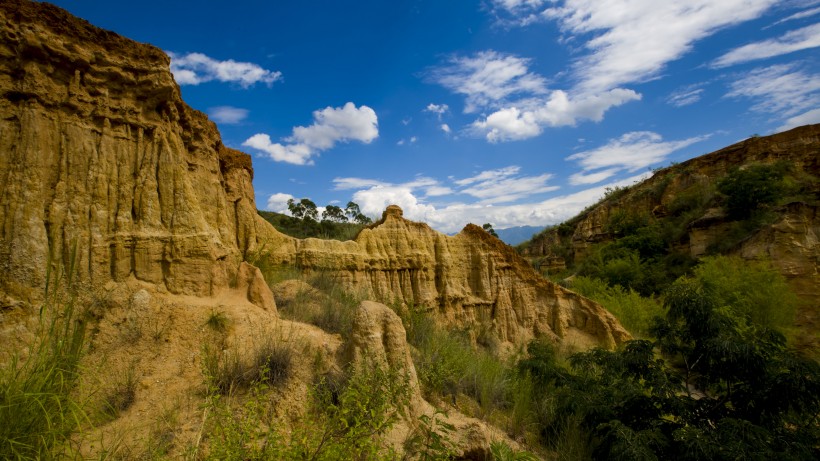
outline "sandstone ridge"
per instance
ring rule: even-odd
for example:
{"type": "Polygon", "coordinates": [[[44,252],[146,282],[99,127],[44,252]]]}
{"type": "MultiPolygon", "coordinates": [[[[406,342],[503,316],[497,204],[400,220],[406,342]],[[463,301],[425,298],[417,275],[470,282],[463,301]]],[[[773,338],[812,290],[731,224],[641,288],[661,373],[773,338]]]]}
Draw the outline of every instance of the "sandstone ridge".
{"type": "Polygon", "coordinates": [[[435,231],[425,224],[406,220],[399,206],[391,205],[385,211],[381,220],[361,232],[354,240],[344,242],[314,239],[290,239],[272,235],[272,241],[259,244],[269,262],[295,265],[308,272],[326,272],[351,289],[357,290],[378,301],[426,308],[444,324],[454,328],[464,328],[476,335],[482,330],[490,332],[504,344],[523,345],[533,337],[545,337],[557,342],[583,347],[594,345],[615,346],[630,337],[616,319],[599,305],[546,280],[512,249],[477,226],[471,224],[452,237],[435,231]]]}

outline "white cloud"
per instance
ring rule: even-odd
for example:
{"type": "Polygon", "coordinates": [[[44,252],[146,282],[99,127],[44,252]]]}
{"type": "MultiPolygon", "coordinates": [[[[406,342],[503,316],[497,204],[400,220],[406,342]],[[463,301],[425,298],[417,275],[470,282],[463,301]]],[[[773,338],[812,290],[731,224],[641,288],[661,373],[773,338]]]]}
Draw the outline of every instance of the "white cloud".
{"type": "Polygon", "coordinates": [[[713,67],[726,67],[740,63],[768,58],[820,46],[820,23],[789,32],[780,37],[748,44],[732,50],[723,55],[713,62],[713,67]]]}
{"type": "MultiPolygon", "coordinates": [[[[536,176],[517,176],[519,168],[515,167],[509,173],[471,183],[471,187],[465,188],[459,192],[480,199],[479,204],[492,204],[512,202],[526,197],[559,189],[559,187],[548,185],[548,181],[553,178],[553,174],[544,174],[536,176]]],[[[456,181],[457,185],[464,181],[456,181]]],[[[505,170],[494,170],[496,172],[505,170]]]]}
{"type": "Polygon", "coordinates": [[[446,104],[438,104],[430,103],[425,109],[425,111],[437,114],[438,119],[441,120],[443,115],[444,114],[449,111],[449,106],[446,104]]]}
{"type": "Polygon", "coordinates": [[[550,0],[492,0],[495,5],[506,10],[511,13],[519,13],[525,10],[531,10],[539,7],[547,3],[550,0]]]}
{"type": "Polygon", "coordinates": [[[672,93],[667,99],[667,103],[676,107],[682,107],[693,104],[700,101],[704,90],[700,88],[688,86],[672,93]]]}
{"type": "Polygon", "coordinates": [[[425,189],[425,197],[437,197],[450,195],[456,193],[452,188],[444,186],[433,185],[425,189]]]}
{"type": "Polygon", "coordinates": [[[373,217],[380,217],[387,206],[392,204],[399,205],[403,210],[406,218],[427,222],[426,221],[436,209],[431,205],[421,203],[413,193],[412,188],[405,185],[378,185],[367,189],[358,191],[353,194],[353,201],[359,204],[363,214],[373,217]]]}
{"type": "Polygon", "coordinates": [[[778,0],[689,0],[684,2],[648,0],[566,0],[543,12],[547,17],[557,21],[563,32],[572,38],[586,40],[585,47],[590,52],[576,61],[574,65],[574,73],[579,82],[577,91],[597,93],[631,83],[642,82],[658,77],[667,63],[677,59],[689,52],[695,42],[712,34],[719,29],[757,18],[778,0]]]}
{"type": "Polygon", "coordinates": [[[283,193],[278,193],[270,195],[266,203],[266,210],[271,211],[282,213],[289,213],[287,203],[289,199],[295,199],[295,197],[289,194],[283,193]]]}
{"type": "Polygon", "coordinates": [[[583,171],[570,177],[570,183],[575,185],[582,184],[591,184],[608,178],[622,170],[634,172],[662,161],[671,153],[705,139],[710,135],[699,136],[677,141],[663,141],[662,136],[654,132],[642,131],[626,133],[619,138],[610,140],[606,145],[590,150],[570,155],[566,160],[575,161],[582,167],[583,171]]]}
{"type": "MultiPolygon", "coordinates": [[[[438,206],[420,201],[414,188],[406,185],[382,185],[359,191],[353,194],[353,200],[360,205],[363,212],[370,217],[380,217],[387,205],[394,204],[398,205],[403,209],[405,218],[426,223],[441,232],[452,233],[459,231],[468,223],[482,224],[490,221],[496,229],[524,225],[546,225],[555,224],[570,218],[601,197],[605,192],[607,187],[626,186],[646,177],[646,173],[619,181],[598,186],[568,195],[556,197],[534,203],[501,205],[486,202],[469,204],[459,203],[438,206]]],[[[471,179],[498,177],[498,171],[508,170],[504,169],[493,172],[485,172],[471,179]]]]}
{"type": "Polygon", "coordinates": [[[595,184],[605,180],[613,176],[621,170],[620,168],[610,168],[594,173],[587,174],[581,173],[577,173],[570,176],[569,183],[572,185],[595,184]]]}
{"type": "Polygon", "coordinates": [[[820,123],[820,109],[814,109],[796,116],[790,118],[781,126],[775,131],[785,131],[799,126],[820,123]]]}
{"type": "Polygon", "coordinates": [[[444,123],[440,125],[440,129],[444,132],[448,134],[452,133],[451,132],[451,129],[448,124],[444,123]]]}
{"type": "Polygon", "coordinates": [[[484,135],[489,142],[494,142],[526,139],[540,135],[544,127],[574,126],[581,120],[601,121],[606,111],[630,101],[641,99],[641,95],[631,90],[623,89],[615,89],[595,95],[580,95],[572,97],[562,90],[553,91],[547,99],[525,109],[510,107],[499,110],[480,120],[473,123],[472,128],[476,132],[484,135]]]}
{"type": "Polygon", "coordinates": [[[429,77],[435,82],[466,97],[464,113],[473,113],[481,108],[497,107],[513,95],[530,94],[542,94],[546,92],[546,82],[544,78],[528,70],[530,60],[490,50],[477,53],[471,57],[451,57],[448,65],[433,70],[429,77]]]}
{"type": "Polygon", "coordinates": [[[818,8],[813,8],[796,13],[789,16],[778,21],[773,24],[774,25],[780,24],[785,22],[804,18],[812,16],[820,13],[820,7],[816,7],[818,8]]]}
{"type": "Polygon", "coordinates": [[[281,72],[267,70],[256,64],[247,62],[238,62],[231,59],[223,61],[216,60],[201,53],[178,54],[171,52],[167,52],[171,59],[170,69],[179,85],[196,85],[215,80],[222,82],[238,83],[242,88],[247,88],[257,83],[264,83],[269,86],[283,77],[281,72]]]}
{"type": "Polygon", "coordinates": [[[755,69],[745,74],[740,79],[730,84],[730,90],[725,96],[739,98],[749,98],[757,102],[751,108],[756,111],[771,114],[781,117],[793,116],[801,112],[808,111],[820,106],[820,74],[808,74],[798,69],[792,64],[784,64],[755,69]]]}
{"type": "Polygon", "coordinates": [[[409,140],[410,143],[412,144],[417,142],[418,138],[415,136],[411,136],[409,140]]]}
{"type": "Polygon", "coordinates": [[[312,158],[321,152],[332,148],[339,142],[359,141],[368,144],[378,137],[378,119],[374,110],[367,106],[356,107],[351,101],[340,107],[335,108],[329,107],[313,112],[314,123],[306,127],[302,126],[294,127],[291,135],[283,140],[288,144],[273,143],[267,134],[257,134],[247,139],[242,145],[257,149],[267,154],[271,159],[300,165],[313,164],[312,158]]]}
{"type": "Polygon", "coordinates": [[[208,114],[211,119],[218,123],[227,124],[237,124],[243,121],[248,115],[249,111],[246,109],[238,108],[230,106],[219,106],[215,107],[208,108],[208,114]]]}
{"type": "Polygon", "coordinates": [[[336,178],[332,181],[335,185],[334,190],[343,190],[356,189],[381,185],[389,185],[389,184],[379,180],[349,177],[346,178],[336,178]]]}
{"type": "Polygon", "coordinates": [[[472,205],[450,205],[446,207],[482,207],[512,202],[559,189],[547,183],[554,175],[546,174],[531,176],[520,175],[521,169],[517,165],[505,168],[483,171],[469,178],[457,179],[450,176],[447,185],[433,178],[420,176],[411,181],[399,184],[392,184],[377,180],[358,178],[335,178],[336,189],[359,189],[353,195],[353,200],[360,204],[363,213],[373,217],[378,217],[387,205],[394,204],[401,206],[408,218],[443,225],[434,205],[419,198],[434,198],[459,195],[472,197],[480,200],[472,205]]]}

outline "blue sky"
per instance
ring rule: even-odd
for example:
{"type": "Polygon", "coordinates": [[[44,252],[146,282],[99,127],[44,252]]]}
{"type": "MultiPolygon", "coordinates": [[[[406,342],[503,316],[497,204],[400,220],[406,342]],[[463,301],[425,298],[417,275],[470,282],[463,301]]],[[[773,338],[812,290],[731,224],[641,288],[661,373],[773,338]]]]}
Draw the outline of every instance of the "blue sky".
{"type": "Polygon", "coordinates": [[[599,198],[607,187],[630,184],[655,168],[701,155],[756,134],[767,134],[820,120],[820,0],[588,0],[244,1],[153,1],[129,2],[56,0],[56,4],[99,26],[162,48],[172,56],[172,70],[188,105],[209,114],[219,127],[225,144],[253,155],[258,208],[283,211],[288,197],[307,197],[321,206],[356,201],[365,213],[376,218],[389,203],[401,205],[407,218],[423,221],[444,232],[457,232],[467,223],[492,223],[496,228],[560,223],[599,198]]]}

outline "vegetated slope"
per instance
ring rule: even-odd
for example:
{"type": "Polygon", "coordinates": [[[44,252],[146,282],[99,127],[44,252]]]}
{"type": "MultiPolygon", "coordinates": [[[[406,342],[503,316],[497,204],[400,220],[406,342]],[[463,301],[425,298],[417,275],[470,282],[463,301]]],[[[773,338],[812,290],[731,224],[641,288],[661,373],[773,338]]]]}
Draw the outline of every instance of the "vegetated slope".
{"type": "Polygon", "coordinates": [[[655,171],[651,178],[633,186],[611,191],[598,203],[566,222],[548,229],[518,247],[519,252],[545,271],[581,273],[595,276],[646,294],[659,292],[691,267],[703,255],[730,254],[749,259],[766,258],[784,275],[803,302],[798,312],[797,324],[803,330],[803,341],[816,342],[820,301],[820,244],[820,125],[811,125],[764,137],[754,137],[715,152],[655,171]]]}

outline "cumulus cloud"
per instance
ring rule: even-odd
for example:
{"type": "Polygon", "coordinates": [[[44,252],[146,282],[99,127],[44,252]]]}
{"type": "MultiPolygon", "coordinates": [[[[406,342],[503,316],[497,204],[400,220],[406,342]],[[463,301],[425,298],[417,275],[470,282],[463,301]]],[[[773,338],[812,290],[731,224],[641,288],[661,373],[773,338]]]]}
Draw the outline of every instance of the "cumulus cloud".
{"type": "Polygon", "coordinates": [[[647,81],[657,77],[668,63],[679,58],[690,51],[695,42],[712,34],[719,29],[757,18],[778,0],[691,0],[684,2],[645,0],[565,0],[545,10],[543,14],[556,22],[568,38],[585,41],[584,46],[589,52],[574,63],[574,75],[579,79],[578,90],[596,93],[632,83],[647,81]]]}
{"type": "Polygon", "coordinates": [[[249,111],[246,109],[238,108],[230,106],[219,106],[215,107],[208,108],[208,114],[211,119],[218,123],[225,124],[237,124],[243,121],[248,115],[249,111]]]}
{"type": "Polygon", "coordinates": [[[426,112],[430,112],[436,114],[439,120],[441,120],[443,115],[444,114],[449,111],[449,106],[446,104],[438,104],[430,103],[425,109],[426,112]]]}
{"type": "Polygon", "coordinates": [[[820,123],[820,109],[814,109],[787,119],[785,123],[779,127],[776,131],[783,131],[800,126],[812,124],[820,123]]]}
{"type": "Polygon", "coordinates": [[[285,144],[272,142],[269,135],[262,133],[256,134],[245,141],[242,146],[248,146],[263,152],[271,159],[299,165],[314,164],[312,158],[321,152],[332,148],[339,142],[357,141],[368,144],[378,137],[378,119],[374,110],[367,106],[356,107],[352,102],[348,102],[342,107],[329,107],[313,112],[314,123],[308,127],[300,126],[294,127],[292,135],[284,139],[285,144]]]}
{"type": "Polygon", "coordinates": [[[602,120],[606,111],[627,102],[641,99],[641,95],[632,90],[624,89],[615,89],[599,94],[587,94],[572,96],[561,90],[553,91],[548,98],[535,104],[525,104],[524,108],[512,107],[503,108],[472,124],[473,131],[484,135],[489,142],[509,141],[525,139],[540,135],[544,127],[575,126],[579,121],[586,120],[598,122],[602,120]]]}
{"type": "Polygon", "coordinates": [[[802,112],[808,111],[820,106],[820,74],[809,74],[797,68],[797,64],[781,64],[752,70],[730,84],[730,90],[725,96],[735,98],[749,98],[757,101],[751,108],[756,111],[771,114],[781,117],[790,117],[802,112]]]}
{"type": "Polygon", "coordinates": [[[448,124],[444,123],[440,125],[440,129],[444,132],[448,134],[452,133],[451,132],[451,129],[448,124]]]}
{"type": "Polygon", "coordinates": [[[290,194],[284,193],[276,193],[269,196],[266,203],[266,210],[271,211],[282,213],[287,213],[289,212],[287,204],[288,200],[296,198],[290,194]]]}
{"type": "MultiPolygon", "coordinates": [[[[575,215],[604,194],[607,187],[630,185],[634,182],[647,176],[643,174],[591,188],[575,193],[526,204],[504,204],[489,202],[436,204],[420,198],[425,192],[427,197],[436,197],[430,190],[447,189],[446,185],[430,186],[420,186],[419,180],[401,184],[381,184],[357,191],[353,195],[353,201],[359,204],[364,214],[373,217],[379,217],[385,208],[391,204],[399,205],[408,219],[425,222],[441,232],[452,233],[459,231],[468,223],[482,224],[488,222],[492,223],[496,229],[524,225],[546,225],[558,223],[575,215]]],[[[452,180],[452,188],[449,193],[456,194],[462,193],[465,186],[474,186],[487,181],[502,181],[515,173],[517,167],[511,167],[483,172],[472,177],[459,180],[452,180]]]]}
{"type": "Polygon", "coordinates": [[[466,97],[464,113],[472,113],[486,107],[497,107],[514,95],[542,94],[546,92],[546,80],[528,69],[531,60],[489,50],[480,52],[472,56],[455,56],[450,58],[447,65],[432,70],[429,77],[432,81],[466,97]]]}
{"type": "Polygon", "coordinates": [[[723,55],[712,63],[713,67],[725,67],[750,61],[768,58],[820,46],[820,23],[789,32],[780,37],[748,44],[732,50],[723,55]]]}
{"type": "Polygon", "coordinates": [[[224,82],[237,83],[243,88],[248,88],[257,83],[263,83],[269,86],[275,82],[282,79],[282,72],[267,70],[256,64],[247,62],[238,62],[231,59],[223,61],[216,60],[201,53],[194,53],[180,54],[168,52],[171,59],[171,71],[179,85],[197,85],[214,80],[224,82]]]}
{"type": "Polygon", "coordinates": [[[446,196],[451,198],[461,196],[479,200],[470,205],[457,204],[446,206],[461,209],[473,207],[483,208],[512,202],[556,190],[559,187],[548,184],[554,175],[546,174],[530,176],[521,174],[521,169],[517,165],[504,168],[482,171],[470,177],[460,179],[449,177],[446,183],[429,177],[420,176],[408,182],[396,184],[377,180],[351,177],[334,179],[336,190],[357,190],[353,194],[353,200],[360,204],[363,213],[375,217],[379,216],[387,205],[394,204],[401,206],[408,218],[432,223],[443,224],[441,210],[424,199],[435,199],[446,196]]]}
{"type": "Polygon", "coordinates": [[[575,185],[595,183],[607,179],[622,170],[634,172],[663,161],[671,153],[706,139],[709,135],[698,136],[676,141],[663,141],[662,136],[653,132],[642,131],[626,133],[619,138],[610,140],[606,145],[590,150],[577,153],[566,158],[566,160],[574,161],[584,170],[570,177],[570,183],[575,185]]]}

